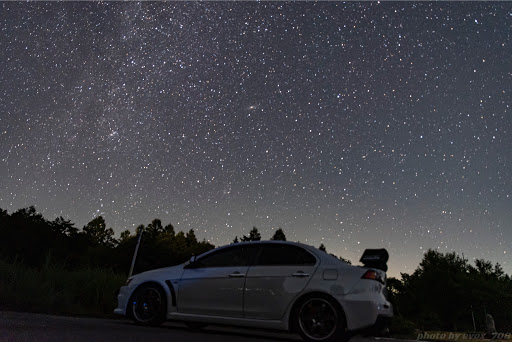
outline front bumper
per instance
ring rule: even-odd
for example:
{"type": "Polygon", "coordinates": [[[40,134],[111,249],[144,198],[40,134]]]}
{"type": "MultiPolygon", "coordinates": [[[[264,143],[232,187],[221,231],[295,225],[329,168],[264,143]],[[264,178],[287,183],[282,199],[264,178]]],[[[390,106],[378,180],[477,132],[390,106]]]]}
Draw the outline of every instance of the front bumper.
{"type": "Polygon", "coordinates": [[[123,286],[117,291],[117,295],[118,307],[114,310],[114,314],[125,315],[126,315],[126,312],[127,302],[129,298],[129,287],[127,286],[123,286]]]}

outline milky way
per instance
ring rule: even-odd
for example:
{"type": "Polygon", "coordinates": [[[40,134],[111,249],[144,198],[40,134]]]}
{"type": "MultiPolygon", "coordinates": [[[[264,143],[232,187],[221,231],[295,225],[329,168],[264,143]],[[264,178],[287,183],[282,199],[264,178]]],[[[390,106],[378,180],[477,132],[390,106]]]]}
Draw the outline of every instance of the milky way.
{"type": "Polygon", "coordinates": [[[3,2],[0,11],[0,207],[10,212],[33,204],[49,220],[61,215],[82,226],[100,214],[117,233],[158,218],[180,230],[196,229],[197,235],[221,246],[257,226],[265,239],[281,226],[288,239],[316,245],[324,243],[328,251],[357,262],[364,248],[385,247],[390,251],[390,274],[414,271],[428,247],[500,263],[507,273],[512,273],[512,112],[511,3],[467,2],[320,3],[190,2],[112,3],[74,2],[21,3],[3,2]]]}

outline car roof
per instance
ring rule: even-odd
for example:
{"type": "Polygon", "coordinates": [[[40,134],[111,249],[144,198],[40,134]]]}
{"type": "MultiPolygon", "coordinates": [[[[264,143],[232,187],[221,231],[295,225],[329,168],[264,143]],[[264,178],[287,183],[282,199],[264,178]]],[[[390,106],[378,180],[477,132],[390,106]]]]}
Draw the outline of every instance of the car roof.
{"type": "Polygon", "coordinates": [[[331,263],[335,260],[341,262],[341,261],[325,252],[324,252],[313,246],[298,242],[287,241],[275,240],[261,240],[259,241],[250,241],[234,243],[229,244],[217,247],[216,248],[202,254],[199,257],[205,256],[215,251],[234,246],[249,245],[273,244],[290,245],[301,247],[307,250],[313,254],[319,259],[323,261],[323,262],[328,261],[331,263]]]}
{"type": "Polygon", "coordinates": [[[313,246],[305,244],[298,242],[287,241],[277,240],[260,240],[258,241],[250,241],[234,243],[225,246],[233,246],[251,244],[255,245],[262,244],[280,244],[293,245],[305,248],[311,251],[312,250],[319,250],[313,246]]]}

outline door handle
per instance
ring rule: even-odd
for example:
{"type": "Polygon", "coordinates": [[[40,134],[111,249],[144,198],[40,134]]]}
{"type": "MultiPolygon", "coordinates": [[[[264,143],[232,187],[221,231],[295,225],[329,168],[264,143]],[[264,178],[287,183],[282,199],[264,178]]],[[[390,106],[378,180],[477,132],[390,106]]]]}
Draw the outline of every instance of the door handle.
{"type": "Polygon", "coordinates": [[[245,274],[243,274],[237,271],[238,272],[236,272],[229,274],[229,277],[245,277],[245,274]]]}
{"type": "Polygon", "coordinates": [[[297,277],[309,277],[309,274],[307,273],[302,272],[304,271],[299,271],[297,272],[292,274],[292,276],[297,277]]]}

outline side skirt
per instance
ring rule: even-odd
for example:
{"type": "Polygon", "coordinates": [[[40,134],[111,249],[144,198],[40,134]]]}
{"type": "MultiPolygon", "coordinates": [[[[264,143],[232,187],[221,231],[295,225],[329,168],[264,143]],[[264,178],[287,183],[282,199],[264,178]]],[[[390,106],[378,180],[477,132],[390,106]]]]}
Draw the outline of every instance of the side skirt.
{"type": "Polygon", "coordinates": [[[167,318],[170,320],[182,321],[199,322],[207,324],[211,324],[230,325],[248,327],[255,328],[259,328],[279,330],[288,330],[288,321],[272,320],[263,320],[253,319],[237,318],[218,316],[197,315],[193,314],[186,314],[173,312],[167,314],[167,318]]]}

